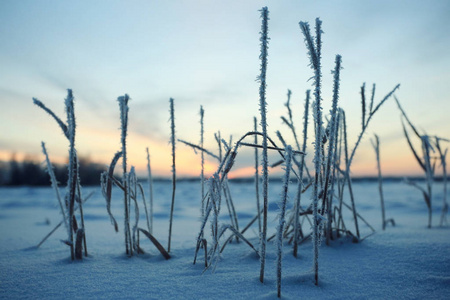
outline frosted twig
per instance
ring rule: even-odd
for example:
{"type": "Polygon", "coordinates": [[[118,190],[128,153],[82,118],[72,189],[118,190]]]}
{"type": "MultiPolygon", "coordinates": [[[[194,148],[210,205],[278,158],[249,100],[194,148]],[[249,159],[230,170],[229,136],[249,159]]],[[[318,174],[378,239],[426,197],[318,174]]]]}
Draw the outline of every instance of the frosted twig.
{"type": "MultiPolygon", "coordinates": [[[[246,143],[243,142],[239,144],[242,146],[247,146],[257,148],[262,148],[265,146],[259,145],[254,144],[246,143]]],[[[282,151],[283,149],[281,148],[269,146],[267,146],[268,151],[269,150],[273,150],[282,151]]],[[[300,151],[292,150],[292,153],[298,155],[303,155],[304,153],[300,151]]]]}
{"type": "Polygon", "coordinates": [[[206,149],[205,149],[201,146],[196,145],[186,141],[179,139],[176,140],[184,144],[193,148],[195,152],[195,150],[197,150],[201,151],[203,154],[203,152],[220,161],[220,158],[218,156],[211,152],[206,149]]]}

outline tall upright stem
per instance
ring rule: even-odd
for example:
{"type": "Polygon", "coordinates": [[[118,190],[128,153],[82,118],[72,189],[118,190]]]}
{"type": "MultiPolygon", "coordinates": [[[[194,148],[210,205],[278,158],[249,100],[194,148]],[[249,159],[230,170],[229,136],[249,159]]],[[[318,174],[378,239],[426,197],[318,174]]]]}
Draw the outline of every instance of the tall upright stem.
{"type": "Polygon", "coordinates": [[[438,151],[441,162],[442,169],[443,173],[444,194],[443,195],[443,204],[441,212],[440,226],[444,226],[446,222],[446,216],[448,211],[447,196],[447,176],[446,161],[446,157],[448,149],[447,149],[443,152],[440,146],[440,140],[437,136],[435,139],[436,139],[435,144],[438,151]]]}
{"type": "Polygon", "coordinates": [[[121,115],[121,134],[122,156],[122,169],[123,175],[122,180],[122,184],[124,188],[124,213],[125,211],[124,222],[125,246],[127,255],[133,255],[133,251],[131,243],[131,232],[129,220],[130,213],[129,212],[130,199],[129,194],[127,167],[127,152],[126,143],[128,120],[128,106],[129,96],[126,94],[123,96],[118,97],[119,106],[121,115]]]}
{"type": "MultiPolygon", "coordinates": [[[[204,217],[205,209],[205,205],[204,200],[205,196],[204,187],[204,151],[201,151],[201,178],[201,214],[202,218],[204,217]]],[[[201,124],[200,133],[200,147],[204,149],[204,110],[202,106],[200,108],[200,126],[201,124]]]]}
{"type": "Polygon", "coordinates": [[[381,170],[380,155],[379,138],[375,133],[375,140],[372,144],[374,148],[376,155],[378,174],[378,185],[380,197],[382,216],[382,229],[385,230],[386,224],[385,211],[384,198],[382,184],[382,175],[381,170]]]}
{"type": "Polygon", "coordinates": [[[61,197],[59,190],[57,181],[53,168],[48,155],[44,142],[41,143],[43,153],[45,156],[46,163],[49,176],[50,176],[51,184],[56,194],[60,208],[62,216],[63,216],[63,221],[69,237],[70,233],[69,232],[69,226],[68,224],[64,206],[61,197]]]}
{"type": "Polygon", "coordinates": [[[320,238],[319,231],[320,219],[318,215],[319,190],[321,185],[322,157],[322,149],[323,145],[322,134],[322,129],[321,92],[321,24],[323,23],[317,17],[315,29],[316,32],[315,43],[310,33],[309,24],[305,22],[300,22],[300,27],[304,35],[309,57],[314,74],[314,83],[315,87],[314,92],[315,99],[314,106],[315,142],[314,162],[315,166],[315,176],[313,192],[313,244],[313,251],[314,257],[313,265],[315,277],[315,284],[318,285],[318,262],[320,238]]]}
{"type": "Polygon", "coordinates": [[[268,145],[267,140],[266,99],[266,74],[268,50],[268,22],[269,18],[268,16],[269,12],[267,7],[263,7],[261,10],[261,16],[262,20],[260,41],[261,43],[261,55],[260,53],[261,65],[260,70],[261,72],[259,77],[260,85],[259,91],[260,101],[259,105],[261,114],[262,138],[262,164],[263,186],[263,221],[262,234],[260,240],[260,280],[263,284],[264,280],[266,253],[267,229],[268,199],[268,160],[267,147],[268,145]]]}
{"type": "Polygon", "coordinates": [[[427,190],[428,202],[428,228],[432,228],[432,193],[433,173],[433,169],[431,165],[430,152],[430,147],[431,149],[429,138],[430,137],[426,135],[422,135],[424,136],[421,136],[422,144],[422,148],[424,157],[424,161],[426,177],[427,190]]]}
{"type": "Polygon", "coordinates": [[[283,188],[281,197],[279,205],[280,210],[279,217],[279,224],[277,230],[277,284],[277,294],[280,299],[281,296],[281,287],[282,265],[283,243],[283,231],[285,224],[285,216],[288,194],[288,188],[290,180],[290,173],[292,166],[292,148],[288,145],[285,151],[285,174],[283,178],[283,188]]]}
{"type": "Polygon", "coordinates": [[[150,226],[149,230],[150,234],[153,234],[153,183],[152,176],[150,158],[149,149],[147,146],[146,150],[147,154],[147,166],[148,176],[149,192],[149,196],[150,216],[150,226]]]}
{"type": "MultiPolygon", "coordinates": [[[[260,179],[259,178],[259,164],[258,149],[259,148],[255,147],[254,151],[255,155],[255,180],[256,200],[257,216],[258,220],[259,236],[261,235],[261,229],[262,231],[261,224],[261,216],[260,212],[261,210],[260,205],[259,184],[260,179]]],[[[257,130],[257,119],[258,118],[254,117],[254,131],[256,132],[257,130]]],[[[254,136],[254,142],[256,146],[258,144],[258,139],[256,134],[254,136]]]]}
{"type": "Polygon", "coordinates": [[[175,154],[175,130],[174,109],[174,99],[170,97],[170,104],[171,126],[171,134],[172,156],[172,197],[170,215],[169,235],[168,244],[168,252],[170,252],[171,246],[172,225],[173,221],[173,215],[175,198],[176,182],[176,175],[175,154]]]}
{"type": "MultiPolygon", "coordinates": [[[[332,195],[333,194],[329,195],[328,190],[330,186],[330,183],[334,181],[334,177],[332,176],[334,169],[334,163],[333,159],[336,148],[335,138],[337,129],[337,107],[339,91],[341,63],[342,59],[340,55],[336,55],[335,64],[335,70],[333,71],[334,77],[333,97],[331,114],[330,125],[330,129],[328,149],[328,153],[325,168],[325,180],[322,207],[322,214],[324,214],[326,209],[327,213],[331,211],[332,207],[332,195]]],[[[326,231],[327,241],[327,245],[329,242],[330,232],[328,232],[328,226],[326,231]]],[[[331,224],[331,218],[327,221],[331,224]]]]}
{"type": "Polygon", "coordinates": [[[70,145],[69,148],[69,167],[68,176],[69,210],[69,230],[70,228],[69,238],[71,253],[71,259],[75,260],[73,231],[74,217],[74,209],[76,194],[76,169],[75,171],[76,164],[74,164],[76,154],[75,151],[75,134],[76,126],[74,114],[74,107],[72,90],[68,89],[68,95],[65,101],[68,123],[68,136],[70,145]]]}
{"type": "MultiPolygon", "coordinates": [[[[300,231],[300,224],[299,220],[300,208],[301,197],[303,186],[303,170],[305,163],[305,155],[302,155],[301,158],[298,183],[296,198],[295,208],[294,227],[294,240],[293,255],[297,258],[298,250],[298,243],[300,231]]],[[[310,90],[307,90],[306,93],[305,107],[304,116],[303,137],[302,152],[306,154],[307,131],[309,110],[310,94],[310,90]]]]}

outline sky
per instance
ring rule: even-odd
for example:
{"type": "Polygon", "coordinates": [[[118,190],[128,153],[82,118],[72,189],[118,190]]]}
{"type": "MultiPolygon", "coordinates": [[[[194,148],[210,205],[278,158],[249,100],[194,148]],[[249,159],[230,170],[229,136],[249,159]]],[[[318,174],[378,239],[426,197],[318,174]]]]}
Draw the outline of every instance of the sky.
{"type": "MultiPolygon", "coordinates": [[[[218,153],[214,135],[218,130],[227,141],[232,136],[234,140],[253,129],[253,116],[260,117],[258,96],[260,12],[262,5],[269,8],[269,52],[267,76],[268,133],[275,138],[275,131],[280,130],[288,143],[294,143],[290,132],[280,119],[286,112],[287,89],[293,90],[291,99],[295,125],[301,136],[305,91],[312,88],[312,75],[303,38],[298,23],[305,20],[313,26],[316,16],[323,20],[323,112],[328,113],[331,107],[332,87],[332,71],[336,54],[342,55],[341,86],[339,104],[346,112],[349,142],[352,148],[361,129],[360,87],[365,81],[369,95],[372,84],[376,83],[375,104],[397,85],[402,84],[396,94],[411,120],[422,133],[450,138],[448,115],[450,111],[449,91],[450,73],[450,1],[218,1],[26,1],[2,0],[0,6],[0,123],[0,160],[9,160],[14,152],[19,159],[26,157],[42,161],[41,141],[45,142],[52,162],[64,162],[68,154],[68,143],[55,122],[31,101],[35,96],[65,120],[64,101],[69,87],[74,92],[77,123],[76,147],[79,154],[107,165],[120,147],[120,125],[118,97],[126,93],[130,95],[128,148],[129,162],[144,176],[146,168],[146,146],[150,149],[153,175],[168,176],[171,169],[169,99],[175,99],[176,137],[197,144],[200,139],[200,105],[205,109],[205,148],[218,153]]],[[[416,175],[422,173],[404,138],[399,111],[391,98],[373,118],[354,159],[352,173],[356,176],[373,175],[377,173],[375,155],[370,142],[374,132],[380,136],[382,172],[386,175],[416,175]]],[[[197,176],[200,172],[200,155],[182,144],[177,144],[177,173],[181,176],[197,176]]],[[[232,176],[247,176],[253,173],[253,149],[241,149],[232,176]]],[[[207,159],[206,169],[209,174],[218,166],[215,160],[207,159]]],[[[312,130],[307,145],[312,154],[312,130]]]]}

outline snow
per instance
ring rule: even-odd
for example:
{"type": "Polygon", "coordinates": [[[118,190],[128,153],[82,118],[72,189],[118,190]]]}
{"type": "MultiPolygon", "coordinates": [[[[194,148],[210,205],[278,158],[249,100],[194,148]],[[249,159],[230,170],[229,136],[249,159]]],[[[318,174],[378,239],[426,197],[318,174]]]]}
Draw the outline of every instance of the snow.
{"type": "MultiPolygon", "coordinates": [[[[265,283],[259,283],[259,257],[246,245],[233,243],[226,247],[214,273],[203,270],[203,252],[200,252],[197,264],[193,265],[196,237],[200,227],[200,183],[178,182],[175,206],[171,255],[172,259],[166,261],[146,238],[141,235],[141,246],[147,254],[126,258],[122,229],[116,234],[107,214],[105,202],[98,187],[84,188],[83,195],[96,190],[94,195],[84,206],[89,257],[81,261],[71,262],[69,248],[59,241],[67,236],[63,226],[38,249],[33,248],[61,219],[57,201],[51,188],[0,188],[0,299],[28,298],[37,299],[86,298],[113,299],[124,298],[157,299],[276,299],[276,241],[268,242],[265,283]]],[[[319,260],[319,286],[315,286],[312,265],[312,246],[310,241],[300,245],[297,260],[292,255],[292,245],[284,244],[282,288],[282,299],[314,298],[339,299],[450,299],[450,227],[437,227],[440,215],[443,185],[439,183],[434,184],[433,229],[427,229],[427,210],[421,194],[411,187],[399,182],[384,182],[386,217],[395,219],[396,227],[389,226],[382,232],[380,204],[376,182],[354,182],[357,211],[378,231],[357,245],[345,237],[331,242],[331,246],[321,245],[319,260]]],[[[167,247],[171,186],[171,182],[154,182],[155,237],[167,247]]],[[[230,185],[241,228],[253,217],[256,207],[253,183],[232,183],[230,185]]],[[[281,182],[271,182],[269,194],[269,236],[275,232],[278,199],[282,189],[281,182]]],[[[123,202],[118,191],[113,191],[112,211],[120,225],[123,220],[123,202]]],[[[257,246],[257,221],[245,235],[257,246]]],[[[224,224],[229,221],[227,212],[222,210],[220,221],[224,224]]],[[[361,235],[365,236],[372,231],[362,224],[361,235]]],[[[290,185],[290,200],[294,199],[295,184],[290,185]]],[[[145,217],[141,209],[140,225],[144,227],[145,217]]],[[[352,230],[351,217],[345,223],[352,230]]],[[[307,203],[308,195],[302,198],[303,205],[307,203]]]]}

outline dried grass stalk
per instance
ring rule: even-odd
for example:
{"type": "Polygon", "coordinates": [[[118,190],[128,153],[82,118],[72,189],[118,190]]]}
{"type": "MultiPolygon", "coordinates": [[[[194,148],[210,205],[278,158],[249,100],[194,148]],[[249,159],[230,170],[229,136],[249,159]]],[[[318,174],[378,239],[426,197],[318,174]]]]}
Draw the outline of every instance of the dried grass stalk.
{"type": "Polygon", "coordinates": [[[170,97],[170,110],[171,130],[171,134],[172,156],[172,196],[170,213],[169,230],[168,247],[168,251],[170,254],[171,244],[172,230],[173,218],[174,206],[175,202],[176,180],[175,147],[175,129],[174,106],[174,99],[170,97]]]}

